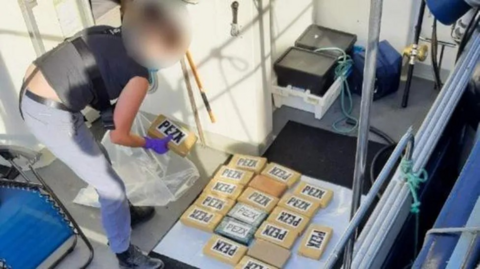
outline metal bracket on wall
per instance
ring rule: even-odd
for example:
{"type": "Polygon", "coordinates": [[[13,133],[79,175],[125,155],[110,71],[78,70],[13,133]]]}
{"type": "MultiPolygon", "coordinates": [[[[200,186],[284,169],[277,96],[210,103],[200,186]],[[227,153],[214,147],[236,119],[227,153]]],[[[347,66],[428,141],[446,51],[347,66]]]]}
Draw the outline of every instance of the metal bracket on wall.
{"type": "MultiPolygon", "coordinates": [[[[438,40],[437,43],[441,47],[440,52],[439,60],[438,65],[439,69],[441,70],[443,60],[444,52],[446,47],[452,48],[456,48],[457,46],[457,44],[450,42],[438,40]]],[[[432,44],[432,39],[427,37],[420,36],[419,39],[424,42],[426,42],[432,44]]],[[[437,89],[439,89],[438,85],[435,84],[434,88],[437,89]]]]}
{"type": "Polygon", "coordinates": [[[42,40],[35,17],[33,13],[33,8],[37,6],[38,4],[36,0],[18,0],[18,4],[21,10],[31,41],[35,51],[38,57],[45,53],[45,47],[42,40]]]}
{"type": "Polygon", "coordinates": [[[238,1],[234,1],[231,5],[232,12],[233,18],[231,25],[231,36],[236,37],[238,37],[240,34],[240,26],[238,23],[238,14],[239,6],[240,6],[238,1]]]}

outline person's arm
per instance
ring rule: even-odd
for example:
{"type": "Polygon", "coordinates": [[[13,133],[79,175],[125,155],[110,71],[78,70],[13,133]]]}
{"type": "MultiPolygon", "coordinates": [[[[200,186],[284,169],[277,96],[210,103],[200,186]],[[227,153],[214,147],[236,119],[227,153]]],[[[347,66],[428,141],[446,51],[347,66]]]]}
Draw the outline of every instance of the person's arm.
{"type": "Polygon", "coordinates": [[[117,102],[114,115],[115,130],[110,131],[110,138],[113,143],[120,145],[131,147],[145,147],[147,141],[142,137],[131,133],[131,127],[142,103],[147,93],[149,85],[148,80],[142,77],[133,77],[127,84],[120,95],[117,102]]]}

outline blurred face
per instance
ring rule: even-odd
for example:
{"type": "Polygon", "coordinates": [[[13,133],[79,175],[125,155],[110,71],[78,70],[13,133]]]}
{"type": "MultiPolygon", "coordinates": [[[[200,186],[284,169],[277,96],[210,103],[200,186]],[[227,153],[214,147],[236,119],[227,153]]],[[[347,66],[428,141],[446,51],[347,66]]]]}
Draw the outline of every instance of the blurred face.
{"type": "Polygon", "coordinates": [[[156,0],[153,6],[145,7],[140,6],[129,8],[126,12],[124,16],[123,32],[124,42],[128,52],[136,61],[148,68],[156,69],[168,67],[174,64],[185,55],[191,41],[189,18],[185,6],[178,1],[166,1],[164,2],[156,0]]]}

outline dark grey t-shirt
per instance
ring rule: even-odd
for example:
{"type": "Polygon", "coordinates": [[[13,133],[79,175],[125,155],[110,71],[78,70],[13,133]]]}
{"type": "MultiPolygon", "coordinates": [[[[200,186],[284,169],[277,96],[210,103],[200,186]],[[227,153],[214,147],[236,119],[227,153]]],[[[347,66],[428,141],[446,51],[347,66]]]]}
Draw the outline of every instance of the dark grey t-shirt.
{"type": "MultiPolygon", "coordinates": [[[[85,71],[84,64],[81,57],[73,45],[68,42],[64,42],[35,61],[33,62],[42,72],[49,84],[56,92],[63,103],[73,111],[79,111],[83,109],[93,101],[95,97],[94,91],[89,78],[85,71]]],[[[127,55],[122,39],[121,35],[97,34],[84,34],[84,39],[95,58],[111,100],[118,98],[121,92],[131,78],[138,76],[148,79],[148,70],[137,63],[127,55]]],[[[86,30],[99,29],[112,29],[114,28],[103,26],[97,26],[86,30]]]]}

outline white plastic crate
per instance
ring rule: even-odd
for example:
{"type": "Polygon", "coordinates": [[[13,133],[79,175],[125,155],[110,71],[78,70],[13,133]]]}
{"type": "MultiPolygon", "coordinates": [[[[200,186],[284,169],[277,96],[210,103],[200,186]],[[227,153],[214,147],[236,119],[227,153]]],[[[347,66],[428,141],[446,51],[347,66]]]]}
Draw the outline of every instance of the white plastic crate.
{"type": "Polygon", "coordinates": [[[275,107],[279,108],[284,105],[305,111],[307,111],[315,114],[315,119],[321,119],[341,93],[341,85],[343,80],[342,78],[338,78],[326,92],[323,97],[311,94],[310,90],[306,90],[304,91],[295,89],[292,87],[283,87],[273,84],[272,91],[275,107]]]}

